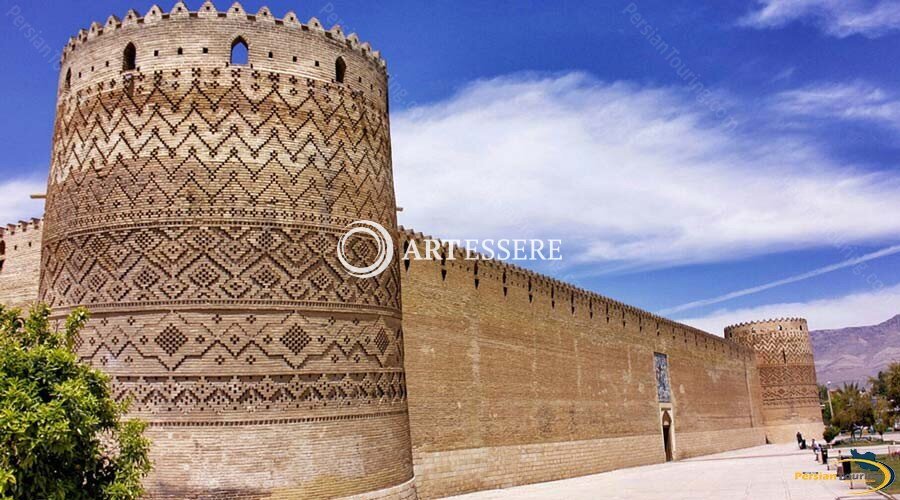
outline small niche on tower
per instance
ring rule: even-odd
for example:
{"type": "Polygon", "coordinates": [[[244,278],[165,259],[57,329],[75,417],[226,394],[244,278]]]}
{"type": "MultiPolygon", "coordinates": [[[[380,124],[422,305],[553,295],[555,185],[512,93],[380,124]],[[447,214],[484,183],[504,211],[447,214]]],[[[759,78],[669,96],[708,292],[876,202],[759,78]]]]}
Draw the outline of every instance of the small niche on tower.
{"type": "Polygon", "coordinates": [[[342,57],[338,57],[335,64],[335,79],[336,83],[344,83],[346,72],[347,67],[345,62],[342,57]]]}
{"type": "Polygon", "coordinates": [[[230,62],[231,65],[247,65],[249,60],[249,50],[247,42],[245,41],[243,37],[237,37],[232,43],[231,49],[230,62]]]}
{"type": "Polygon", "coordinates": [[[123,65],[122,67],[123,71],[130,71],[136,69],[136,48],[133,43],[129,43],[125,48],[123,52],[123,65]]]}

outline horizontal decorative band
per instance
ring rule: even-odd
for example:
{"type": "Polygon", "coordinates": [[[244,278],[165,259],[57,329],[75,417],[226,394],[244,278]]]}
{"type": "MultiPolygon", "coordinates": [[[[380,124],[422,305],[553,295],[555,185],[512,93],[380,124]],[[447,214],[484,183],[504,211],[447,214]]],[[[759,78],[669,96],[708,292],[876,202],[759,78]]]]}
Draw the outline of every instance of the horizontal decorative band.
{"type": "MultiPolygon", "coordinates": [[[[128,312],[138,313],[147,312],[157,312],[158,310],[199,311],[207,312],[211,309],[234,310],[247,312],[276,311],[282,312],[300,310],[325,313],[344,312],[356,314],[374,314],[392,317],[400,319],[402,315],[398,309],[371,305],[362,305],[351,303],[274,300],[265,300],[200,299],[192,300],[156,301],[109,303],[96,303],[90,304],[90,310],[94,315],[99,317],[105,312],[119,315],[128,312]]],[[[53,312],[53,317],[64,317],[79,305],[56,305],[53,312]]]]}
{"type": "Polygon", "coordinates": [[[67,221],[65,229],[61,231],[55,231],[51,234],[45,233],[43,238],[49,242],[77,235],[146,228],[173,227],[201,228],[208,227],[250,227],[298,229],[328,232],[336,234],[344,234],[347,225],[357,219],[350,217],[327,217],[304,213],[288,213],[278,214],[283,218],[296,220],[309,215],[315,215],[320,220],[309,222],[292,222],[275,219],[272,214],[261,214],[257,217],[224,217],[220,215],[203,215],[204,209],[189,210],[193,213],[181,214],[182,209],[154,210],[154,212],[172,212],[165,214],[147,218],[151,220],[140,222],[134,221],[147,216],[130,212],[104,215],[100,221],[100,217],[84,217],[67,221]],[[119,223],[109,222],[116,220],[127,221],[119,223]],[[184,217],[191,217],[190,221],[184,217]],[[199,221],[196,217],[203,217],[199,221]]]}
{"type": "Polygon", "coordinates": [[[148,421],[149,427],[229,427],[244,426],[267,425],[280,425],[298,423],[311,423],[368,419],[372,419],[404,414],[408,411],[405,405],[402,409],[386,412],[348,415],[338,415],[307,417],[300,417],[280,419],[277,418],[271,419],[236,420],[214,421],[148,421]]]}

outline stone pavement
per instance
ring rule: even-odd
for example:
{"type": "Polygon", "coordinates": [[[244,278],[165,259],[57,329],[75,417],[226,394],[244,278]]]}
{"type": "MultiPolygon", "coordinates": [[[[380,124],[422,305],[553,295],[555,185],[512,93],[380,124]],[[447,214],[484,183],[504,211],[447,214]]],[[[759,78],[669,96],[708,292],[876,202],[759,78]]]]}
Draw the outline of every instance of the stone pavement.
{"type": "MultiPolygon", "coordinates": [[[[891,498],[877,494],[863,495],[852,495],[847,482],[832,480],[802,480],[794,478],[795,472],[825,472],[825,467],[814,461],[813,452],[799,449],[793,443],[761,446],[667,463],[619,470],[588,476],[497,490],[491,490],[453,497],[457,500],[483,500],[490,499],[513,500],[523,499],[578,500],[614,499],[665,500],[739,499],[744,500],[832,500],[837,498],[874,499],[891,498]]],[[[859,448],[883,453],[886,447],[859,448]]],[[[849,456],[849,450],[844,449],[844,454],[849,456]]]]}

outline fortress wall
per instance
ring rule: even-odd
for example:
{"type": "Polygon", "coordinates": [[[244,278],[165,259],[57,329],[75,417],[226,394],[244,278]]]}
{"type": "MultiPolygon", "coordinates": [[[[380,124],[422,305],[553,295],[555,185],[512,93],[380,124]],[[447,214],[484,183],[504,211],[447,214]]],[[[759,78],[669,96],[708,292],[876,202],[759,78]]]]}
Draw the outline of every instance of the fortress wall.
{"type": "MultiPolygon", "coordinates": [[[[660,408],[671,407],[674,421],[674,454],[676,459],[764,443],[756,370],[752,351],[734,343],[519,268],[496,262],[477,262],[460,260],[404,262],[401,266],[407,377],[414,464],[419,494],[427,498],[484,489],[557,479],[665,461],[660,408]],[[653,352],[667,353],[673,397],[670,406],[658,402],[653,352]]],[[[403,238],[420,238],[408,231],[403,238]]]]}
{"type": "Polygon", "coordinates": [[[5,227],[0,227],[0,304],[7,306],[26,307],[37,299],[41,259],[42,221],[37,218],[30,221],[23,221],[16,224],[10,224],[5,227]]]}

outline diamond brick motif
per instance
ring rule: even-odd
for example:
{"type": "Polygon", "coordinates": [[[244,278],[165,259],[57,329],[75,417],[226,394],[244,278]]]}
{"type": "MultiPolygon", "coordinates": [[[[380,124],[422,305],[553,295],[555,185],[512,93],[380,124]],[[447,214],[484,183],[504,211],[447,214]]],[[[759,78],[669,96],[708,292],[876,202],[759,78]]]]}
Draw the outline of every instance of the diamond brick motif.
{"type": "Polygon", "coordinates": [[[375,338],[375,343],[379,350],[382,354],[386,351],[389,345],[388,337],[383,328],[377,334],[375,338]]]}
{"type": "Polygon", "coordinates": [[[301,328],[294,324],[281,338],[282,343],[295,355],[298,355],[309,343],[311,340],[310,336],[301,328]]]}
{"type": "Polygon", "coordinates": [[[177,328],[173,325],[169,325],[153,340],[170,356],[176,353],[188,340],[186,336],[177,328]]]}

